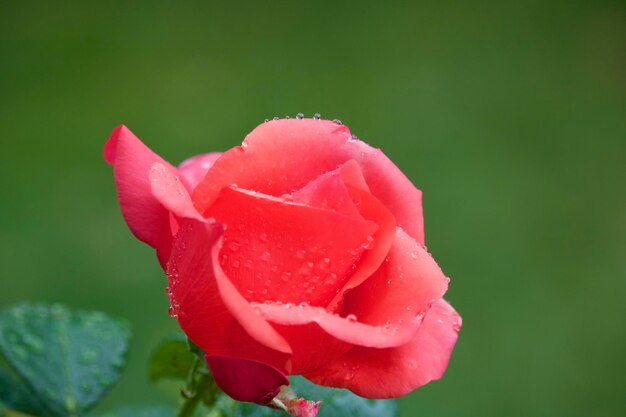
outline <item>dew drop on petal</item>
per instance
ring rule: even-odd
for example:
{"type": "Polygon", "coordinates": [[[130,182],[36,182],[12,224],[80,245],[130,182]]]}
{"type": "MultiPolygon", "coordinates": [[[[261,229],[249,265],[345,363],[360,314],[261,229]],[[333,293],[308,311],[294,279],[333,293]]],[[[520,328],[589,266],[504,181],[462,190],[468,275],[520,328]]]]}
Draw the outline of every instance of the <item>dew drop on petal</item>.
{"type": "Polygon", "coordinates": [[[362,248],[366,250],[369,250],[373,248],[374,244],[374,239],[372,236],[368,236],[365,242],[363,243],[362,248]]]}

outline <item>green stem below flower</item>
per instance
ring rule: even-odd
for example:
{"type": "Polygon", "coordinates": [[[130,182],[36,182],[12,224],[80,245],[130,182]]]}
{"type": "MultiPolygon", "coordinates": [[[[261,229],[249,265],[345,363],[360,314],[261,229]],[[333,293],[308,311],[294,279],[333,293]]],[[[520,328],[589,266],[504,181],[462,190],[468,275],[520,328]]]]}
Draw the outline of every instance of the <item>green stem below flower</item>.
{"type": "Polygon", "coordinates": [[[213,378],[209,375],[202,375],[196,385],[195,388],[190,396],[186,397],[182,405],[177,414],[177,417],[192,417],[197,407],[204,398],[205,404],[210,405],[214,404],[217,397],[217,387],[214,383],[213,378]]]}

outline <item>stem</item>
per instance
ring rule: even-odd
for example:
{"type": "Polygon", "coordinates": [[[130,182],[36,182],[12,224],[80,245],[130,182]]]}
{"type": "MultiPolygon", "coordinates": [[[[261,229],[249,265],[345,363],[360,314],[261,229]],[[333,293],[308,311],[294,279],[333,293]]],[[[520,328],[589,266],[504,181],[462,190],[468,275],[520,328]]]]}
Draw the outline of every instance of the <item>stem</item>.
{"type": "MultiPolygon", "coordinates": [[[[183,404],[177,413],[177,417],[192,417],[199,403],[201,402],[203,393],[208,390],[215,391],[215,386],[214,386],[212,377],[208,375],[202,375],[191,397],[185,399],[183,404]]],[[[216,396],[215,395],[211,397],[214,403],[216,396]]]]}

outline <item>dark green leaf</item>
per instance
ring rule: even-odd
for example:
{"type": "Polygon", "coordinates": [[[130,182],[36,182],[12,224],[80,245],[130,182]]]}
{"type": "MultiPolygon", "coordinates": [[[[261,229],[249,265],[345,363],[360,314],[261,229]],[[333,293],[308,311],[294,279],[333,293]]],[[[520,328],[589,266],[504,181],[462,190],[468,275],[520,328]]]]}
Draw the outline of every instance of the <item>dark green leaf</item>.
{"type": "MultiPolygon", "coordinates": [[[[396,417],[398,413],[398,402],[394,400],[371,400],[360,397],[347,390],[322,387],[314,384],[301,377],[290,377],[292,388],[297,396],[314,401],[322,401],[317,417],[396,417]]],[[[250,403],[236,403],[234,417],[276,417],[285,416],[285,413],[265,407],[250,403]]]]}
{"type": "Polygon", "coordinates": [[[175,409],[169,406],[126,406],[118,409],[112,412],[101,413],[96,417],[173,417],[177,413],[175,409]]]}
{"type": "Polygon", "coordinates": [[[153,353],[149,365],[149,377],[153,382],[164,378],[185,380],[196,359],[195,354],[190,351],[186,338],[182,335],[174,335],[160,344],[153,353]]]}
{"type": "Polygon", "coordinates": [[[126,362],[130,332],[127,323],[112,319],[99,312],[73,311],[59,304],[48,305],[24,303],[0,312],[0,353],[28,389],[39,399],[41,409],[35,414],[46,417],[72,417],[81,416],[97,402],[117,381],[126,362]]]}
{"type": "Polygon", "coordinates": [[[10,409],[30,414],[35,414],[39,413],[42,407],[36,397],[24,382],[19,380],[17,376],[0,366],[0,402],[10,409]]]}

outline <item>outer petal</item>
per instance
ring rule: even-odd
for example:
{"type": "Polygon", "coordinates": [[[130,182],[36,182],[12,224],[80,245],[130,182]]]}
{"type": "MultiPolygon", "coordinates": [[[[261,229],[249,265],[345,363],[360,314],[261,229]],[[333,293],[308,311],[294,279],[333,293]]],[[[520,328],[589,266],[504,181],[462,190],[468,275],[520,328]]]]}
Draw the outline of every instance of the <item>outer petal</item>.
{"type": "Polygon", "coordinates": [[[140,240],[155,248],[161,263],[164,267],[169,255],[172,238],[169,213],[152,194],[149,174],[153,164],[158,163],[174,174],[178,171],[149,149],[129,130],[124,126],[119,126],[113,132],[104,147],[104,159],[113,166],[115,182],[120,206],[124,218],[133,234],[140,240]]]}
{"type": "Polygon", "coordinates": [[[289,381],[283,373],[276,369],[261,362],[218,356],[211,356],[207,355],[206,359],[217,384],[224,392],[237,401],[242,401],[253,402],[264,405],[270,402],[278,393],[282,385],[289,385],[289,381]]]}
{"type": "Polygon", "coordinates": [[[236,188],[225,188],[207,213],[225,226],[224,246],[220,255],[220,264],[229,278],[248,301],[263,301],[268,300],[299,303],[304,302],[315,305],[326,305],[341,288],[364,249],[363,244],[377,229],[376,223],[359,218],[350,218],[336,212],[293,203],[274,197],[236,188]]]}
{"type": "Polygon", "coordinates": [[[398,228],[393,243],[385,261],[379,269],[362,284],[347,293],[342,309],[341,315],[353,314],[357,316],[359,321],[373,325],[408,326],[416,330],[421,318],[436,300],[440,299],[448,288],[448,280],[430,254],[411,237],[406,234],[402,229],[398,228]]]}
{"type": "Polygon", "coordinates": [[[353,345],[380,348],[385,348],[399,346],[409,342],[414,336],[416,330],[414,326],[407,325],[401,326],[373,326],[356,321],[357,317],[349,316],[345,318],[329,312],[324,307],[314,307],[304,304],[252,303],[253,308],[257,310],[261,317],[269,321],[289,343],[293,350],[292,362],[293,368],[292,373],[303,373],[324,365],[348,350],[353,345]]]}
{"type": "Polygon", "coordinates": [[[309,379],[315,383],[322,385],[347,388],[358,395],[368,398],[391,398],[403,396],[416,388],[441,377],[446,369],[461,326],[461,318],[445,300],[441,299],[434,304],[425,317],[414,339],[405,345],[388,349],[377,349],[356,347],[341,357],[328,363],[326,367],[305,375],[309,379]]]}
{"type": "Polygon", "coordinates": [[[424,229],[422,203],[422,194],[390,159],[379,149],[375,149],[360,140],[352,140],[351,145],[351,152],[359,156],[355,158],[359,163],[373,195],[381,201],[383,205],[391,211],[396,219],[398,225],[402,228],[420,244],[424,246],[424,229]]]}
{"type": "Polygon", "coordinates": [[[221,152],[213,152],[211,153],[201,154],[189,158],[182,162],[178,167],[181,175],[184,179],[190,193],[204,177],[213,164],[222,154],[221,152]]]}
{"type": "Polygon", "coordinates": [[[283,338],[275,332],[269,324],[255,314],[224,276],[216,261],[222,230],[220,226],[186,219],[182,221],[172,249],[172,255],[168,264],[168,273],[173,311],[185,333],[210,356],[219,356],[258,361],[273,367],[284,373],[288,372],[289,364],[290,348],[283,338]],[[236,316],[227,308],[225,301],[229,302],[236,311],[236,316]]]}
{"type": "Polygon", "coordinates": [[[157,162],[151,168],[149,175],[152,193],[157,200],[176,217],[183,218],[189,218],[201,221],[205,220],[197,211],[193,205],[188,191],[178,176],[164,165],[157,162]]]}
{"type": "Polygon", "coordinates": [[[224,153],[215,163],[204,179],[193,192],[193,199],[199,212],[203,214],[210,207],[222,188],[236,183],[239,187],[277,196],[298,190],[314,179],[351,159],[357,160],[372,192],[394,215],[399,225],[423,244],[423,224],[421,202],[421,193],[383,153],[358,140],[352,139],[349,128],[330,121],[307,119],[299,120],[291,119],[273,121],[262,124],[247,136],[241,147],[236,147],[224,153]]]}

